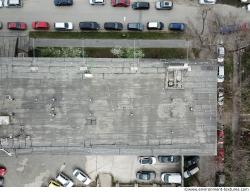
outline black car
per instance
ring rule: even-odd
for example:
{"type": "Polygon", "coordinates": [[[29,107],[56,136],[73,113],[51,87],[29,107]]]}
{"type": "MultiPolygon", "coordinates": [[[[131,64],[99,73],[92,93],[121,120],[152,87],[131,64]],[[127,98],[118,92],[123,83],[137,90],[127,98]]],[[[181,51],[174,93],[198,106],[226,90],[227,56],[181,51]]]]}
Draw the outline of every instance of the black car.
{"type": "Polygon", "coordinates": [[[79,28],[82,30],[99,30],[100,29],[100,25],[96,22],[80,22],[79,24],[79,28]]]}
{"type": "Polygon", "coordinates": [[[0,187],[3,187],[4,183],[4,177],[0,176],[0,187]]]}
{"type": "Polygon", "coordinates": [[[73,0],[54,0],[55,7],[56,6],[69,6],[73,5],[73,0]]]}
{"type": "Polygon", "coordinates": [[[150,8],[150,6],[149,2],[135,2],[132,4],[132,8],[136,10],[146,10],[150,8]]]}
{"type": "Polygon", "coordinates": [[[156,173],[153,171],[138,171],[136,174],[136,178],[139,180],[150,181],[150,180],[154,180],[156,176],[156,173]]]}
{"type": "Polygon", "coordinates": [[[172,156],[158,156],[158,158],[159,162],[164,163],[176,163],[180,161],[181,157],[179,156],[174,156],[170,155],[172,156]]]}
{"type": "Polygon", "coordinates": [[[187,168],[196,164],[198,164],[199,160],[199,156],[187,156],[189,157],[185,157],[185,167],[187,167],[187,168]]]}
{"type": "Polygon", "coordinates": [[[105,22],[104,25],[104,29],[109,30],[122,30],[123,28],[123,24],[118,22],[105,22]]]}
{"type": "Polygon", "coordinates": [[[218,187],[224,187],[225,185],[225,176],[224,172],[219,172],[221,171],[217,172],[216,171],[216,175],[215,186],[218,187]]]}
{"type": "Polygon", "coordinates": [[[144,27],[145,26],[141,23],[129,23],[128,22],[127,27],[128,30],[137,31],[143,31],[144,27]]]}

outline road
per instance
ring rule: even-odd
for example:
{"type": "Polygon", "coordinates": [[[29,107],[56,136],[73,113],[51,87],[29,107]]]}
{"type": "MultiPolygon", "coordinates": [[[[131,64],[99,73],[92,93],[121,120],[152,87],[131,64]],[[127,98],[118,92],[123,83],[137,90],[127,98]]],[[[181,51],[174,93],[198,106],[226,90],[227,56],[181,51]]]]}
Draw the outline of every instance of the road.
{"type": "Polygon", "coordinates": [[[190,41],[174,39],[172,40],[129,40],[121,39],[123,40],[111,39],[87,39],[83,40],[75,39],[35,39],[30,41],[30,46],[39,47],[121,47],[150,48],[154,47],[157,48],[184,48],[189,46],[190,48],[192,43],[190,41]]]}
{"type": "MultiPolygon", "coordinates": [[[[24,0],[24,6],[21,8],[1,8],[0,15],[0,19],[3,23],[5,28],[0,31],[6,31],[6,23],[9,21],[23,21],[28,23],[30,30],[31,28],[31,22],[37,20],[43,20],[48,21],[52,26],[55,21],[69,21],[73,22],[76,27],[80,21],[96,21],[100,23],[103,28],[103,22],[114,21],[121,22],[125,24],[129,22],[141,22],[145,24],[149,21],[163,21],[166,27],[169,22],[182,22],[187,23],[192,22],[199,26],[201,25],[201,21],[198,20],[199,12],[201,6],[196,1],[184,0],[176,0],[175,2],[174,9],[170,11],[164,11],[166,10],[159,11],[154,8],[155,1],[150,0],[150,4],[151,8],[148,10],[135,11],[130,7],[126,8],[118,7],[116,8],[112,7],[109,1],[107,1],[105,6],[91,6],[88,2],[88,0],[74,0],[74,5],[67,7],[55,7],[52,0],[24,0]]],[[[238,8],[233,7],[226,5],[222,5],[218,4],[212,7],[222,14],[236,14],[241,18],[248,19],[250,22],[250,17],[247,17],[247,12],[238,8]]],[[[17,32],[10,32],[15,34],[17,32]]]]}

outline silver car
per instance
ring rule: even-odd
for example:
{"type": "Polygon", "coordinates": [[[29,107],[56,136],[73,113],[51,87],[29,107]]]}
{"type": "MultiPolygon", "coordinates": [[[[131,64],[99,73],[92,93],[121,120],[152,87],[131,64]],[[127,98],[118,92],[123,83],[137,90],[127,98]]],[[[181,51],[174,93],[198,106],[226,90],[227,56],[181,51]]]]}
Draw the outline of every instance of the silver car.
{"type": "Polygon", "coordinates": [[[173,9],[173,2],[171,1],[163,0],[159,0],[161,1],[156,1],[156,4],[155,5],[156,9],[161,10],[169,10],[173,9]]]}

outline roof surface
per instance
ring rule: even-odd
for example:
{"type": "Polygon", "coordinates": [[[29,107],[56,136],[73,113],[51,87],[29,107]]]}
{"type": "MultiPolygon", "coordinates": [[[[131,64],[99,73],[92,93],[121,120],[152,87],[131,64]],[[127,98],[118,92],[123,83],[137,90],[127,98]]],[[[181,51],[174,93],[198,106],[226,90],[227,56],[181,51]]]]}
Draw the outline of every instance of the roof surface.
{"type": "Polygon", "coordinates": [[[216,96],[217,88],[217,66],[209,62],[190,61],[191,71],[182,72],[183,86],[177,89],[167,87],[166,78],[171,78],[166,76],[166,65],[176,65],[184,61],[169,61],[165,64],[159,60],[107,59],[77,58],[60,59],[40,58],[32,60],[32,58],[0,58],[1,75],[0,84],[0,103],[1,115],[11,114],[11,125],[1,127],[0,131],[1,143],[5,148],[17,148],[17,151],[28,150],[35,152],[77,152],[89,154],[135,154],[140,155],[155,154],[179,154],[216,155],[216,132],[217,100],[216,96]],[[85,77],[85,72],[93,74],[85,77]]]}

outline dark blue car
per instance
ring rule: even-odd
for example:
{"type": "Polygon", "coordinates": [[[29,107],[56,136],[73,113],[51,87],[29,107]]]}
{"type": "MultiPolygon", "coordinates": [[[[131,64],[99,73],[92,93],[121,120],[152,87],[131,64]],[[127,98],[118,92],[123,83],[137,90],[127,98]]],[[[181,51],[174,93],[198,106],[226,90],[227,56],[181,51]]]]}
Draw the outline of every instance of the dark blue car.
{"type": "Polygon", "coordinates": [[[69,6],[73,5],[73,0],[54,0],[55,7],[56,6],[69,6]]]}
{"type": "Polygon", "coordinates": [[[168,28],[170,29],[168,30],[180,31],[184,31],[185,29],[185,24],[183,23],[170,23],[168,28]]]}

